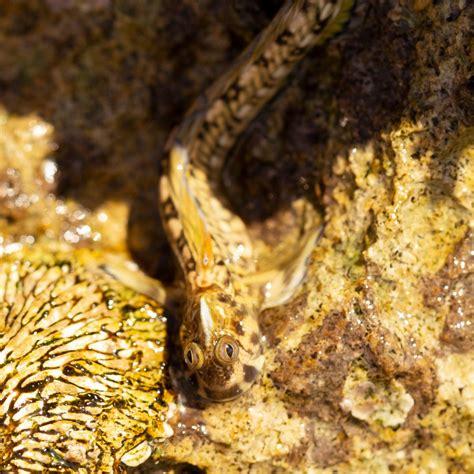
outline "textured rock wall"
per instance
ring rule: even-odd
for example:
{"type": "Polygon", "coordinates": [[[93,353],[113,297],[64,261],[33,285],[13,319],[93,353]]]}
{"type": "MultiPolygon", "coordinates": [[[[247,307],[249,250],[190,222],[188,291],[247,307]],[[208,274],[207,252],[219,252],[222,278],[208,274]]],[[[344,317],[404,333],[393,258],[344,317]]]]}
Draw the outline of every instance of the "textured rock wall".
{"type": "MultiPolygon", "coordinates": [[[[247,395],[232,403],[206,406],[196,402],[182,410],[175,424],[175,435],[154,457],[171,465],[198,466],[211,472],[233,471],[380,472],[472,472],[473,403],[473,266],[474,148],[472,52],[469,33],[474,13],[467,1],[372,1],[358,1],[346,31],[330,44],[311,53],[298,68],[289,83],[248,130],[232,155],[226,180],[230,200],[252,228],[254,235],[274,245],[285,223],[282,216],[294,197],[310,195],[326,220],[325,234],[314,250],[308,276],[300,292],[286,306],[264,312],[260,319],[267,341],[267,370],[262,382],[247,395]]],[[[54,134],[52,147],[30,139],[31,150],[19,147],[23,142],[2,136],[1,230],[5,244],[32,243],[44,239],[129,252],[150,275],[169,282],[174,276],[174,264],[158,222],[156,191],[158,164],[167,135],[194,98],[269,20],[282,2],[163,1],[159,2],[50,0],[0,2],[0,101],[4,109],[0,123],[20,136],[29,119],[54,134]],[[49,184],[46,171],[56,163],[58,172],[49,184]]],[[[149,463],[141,471],[154,472],[149,463]]]]}

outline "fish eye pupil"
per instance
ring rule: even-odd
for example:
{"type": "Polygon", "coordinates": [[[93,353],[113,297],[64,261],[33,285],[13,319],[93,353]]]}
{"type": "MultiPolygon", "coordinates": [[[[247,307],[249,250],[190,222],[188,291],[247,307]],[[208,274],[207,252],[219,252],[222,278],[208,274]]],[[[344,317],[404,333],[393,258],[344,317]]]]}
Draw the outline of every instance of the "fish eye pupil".
{"type": "Polygon", "coordinates": [[[214,354],[216,359],[218,363],[225,365],[229,365],[234,363],[238,360],[239,348],[238,344],[236,340],[230,336],[224,334],[218,341],[215,346],[214,350],[214,354]]]}
{"type": "Polygon", "coordinates": [[[183,355],[184,360],[189,369],[194,371],[199,369],[203,366],[204,362],[204,354],[202,350],[199,345],[194,342],[191,342],[185,347],[183,355]]]}

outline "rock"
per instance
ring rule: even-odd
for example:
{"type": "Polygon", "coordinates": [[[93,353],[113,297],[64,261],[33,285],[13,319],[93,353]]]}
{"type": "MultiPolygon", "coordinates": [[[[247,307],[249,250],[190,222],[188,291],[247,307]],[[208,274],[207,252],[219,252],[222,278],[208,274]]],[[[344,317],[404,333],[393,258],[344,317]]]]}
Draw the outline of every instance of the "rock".
{"type": "MultiPolygon", "coordinates": [[[[136,444],[124,459],[132,472],[159,472],[160,468],[222,472],[386,472],[391,471],[474,472],[472,453],[472,278],[474,183],[473,81],[469,53],[473,6],[465,1],[392,1],[360,0],[343,34],[307,56],[284,89],[247,130],[230,158],[225,180],[227,197],[267,248],[272,247],[286,228],[285,215],[297,198],[309,195],[325,218],[325,233],[314,249],[307,277],[298,294],[284,306],[264,311],[260,319],[266,339],[266,371],[261,382],[238,400],[222,405],[205,403],[183,389],[174,435],[149,454],[150,444],[136,444]],[[131,468],[150,454],[149,462],[131,468]]],[[[82,245],[130,253],[150,275],[169,282],[177,274],[160,226],[156,203],[157,165],[168,135],[192,101],[271,18],[281,3],[244,0],[228,6],[214,0],[171,2],[48,1],[42,5],[22,0],[4,6],[0,20],[0,81],[4,111],[0,127],[12,127],[2,138],[0,204],[4,254],[14,253],[36,242],[60,240],[75,248],[82,245]],[[25,155],[24,142],[11,140],[11,130],[23,130],[23,120],[42,125],[54,148],[28,134],[32,151],[25,155]],[[28,170],[3,151],[6,140],[33,165],[28,170]],[[49,184],[45,171],[54,169],[46,161],[56,163],[57,171],[49,184]],[[89,225],[88,238],[77,230],[89,225]]],[[[171,352],[172,368],[177,353],[171,352]]]]}

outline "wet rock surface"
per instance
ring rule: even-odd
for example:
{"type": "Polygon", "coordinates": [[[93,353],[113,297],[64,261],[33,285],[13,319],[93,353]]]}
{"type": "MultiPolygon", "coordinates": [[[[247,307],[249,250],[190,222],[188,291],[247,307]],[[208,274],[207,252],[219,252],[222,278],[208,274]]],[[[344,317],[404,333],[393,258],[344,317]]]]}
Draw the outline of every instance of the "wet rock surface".
{"type": "MultiPolygon", "coordinates": [[[[169,379],[165,371],[167,336],[167,318],[163,304],[136,293],[106,270],[113,265],[126,265],[126,259],[120,254],[125,233],[117,231],[125,223],[113,222],[120,215],[113,204],[91,212],[72,199],[61,199],[56,194],[57,166],[51,154],[56,149],[51,126],[36,116],[14,117],[2,109],[0,113],[0,158],[3,178],[0,196],[0,397],[2,401],[0,412],[0,471],[5,472],[123,472],[129,467],[143,464],[173,431],[168,422],[175,409],[174,397],[169,390],[169,379]]],[[[127,282],[134,280],[139,274],[131,270],[127,282]]]]}
{"type": "MultiPolygon", "coordinates": [[[[308,274],[298,294],[287,305],[262,312],[261,325],[266,338],[266,370],[261,382],[239,400],[224,404],[205,404],[186,393],[174,422],[174,433],[137,472],[158,472],[162,469],[249,472],[385,472],[392,471],[471,472],[474,386],[472,287],[474,180],[474,128],[469,32],[474,12],[466,1],[399,1],[389,2],[359,1],[343,34],[310,54],[299,66],[284,89],[248,129],[231,156],[224,178],[229,200],[251,227],[255,236],[273,245],[285,223],[280,219],[296,197],[309,195],[325,218],[325,230],[313,253],[308,274]]],[[[0,131],[0,226],[3,256],[34,245],[52,242],[128,253],[152,276],[168,283],[179,276],[159,223],[156,200],[159,165],[167,136],[197,94],[217,76],[274,14],[281,2],[175,2],[43,1],[0,2],[0,131]]]]}
{"type": "Polygon", "coordinates": [[[64,471],[86,473],[92,469],[98,472],[124,471],[125,466],[137,466],[149,458],[155,446],[173,433],[167,421],[171,414],[172,397],[167,390],[164,372],[164,352],[166,341],[166,321],[162,307],[119,284],[99,269],[100,256],[78,251],[61,254],[48,252],[37,245],[34,252],[18,252],[9,257],[3,257],[0,267],[0,320],[1,388],[0,469],[4,472],[53,472],[64,471]]]}
{"type": "Polygon", "coordinates": [[[447,260],[445,265],[431,281],[427,282],[427,291],[425,295],[426,306],[436,307],[441,304],[448,305],[448,311],[440,338],[442,342],[450,346],[451,350],[468,351],[473,349],[474,339],[474,250],[474,242],[471,232],[460,244],[455,252],[447,260]]]}

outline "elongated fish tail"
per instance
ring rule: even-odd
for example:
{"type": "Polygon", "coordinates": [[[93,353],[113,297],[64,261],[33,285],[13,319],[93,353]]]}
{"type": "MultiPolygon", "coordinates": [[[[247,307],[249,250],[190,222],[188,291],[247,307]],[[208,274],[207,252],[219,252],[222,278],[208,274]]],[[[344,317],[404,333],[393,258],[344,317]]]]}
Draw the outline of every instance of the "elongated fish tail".
{"type": "Polygon", "coordinates": [[[226,72],[203,94],[198,98],[180,127],[175,131],[175,138],[187,148],[193,165],[203,169],[211,182],[216,181],[222,169],[226,156],[240,135],[269,100],[274,96],[288,76],[309,50],[333,36],[342,29],[349,17],[353,0],[295,0],[286,2],[266,29],[255,38],[234,62],[231,68],[226,72]]]}

